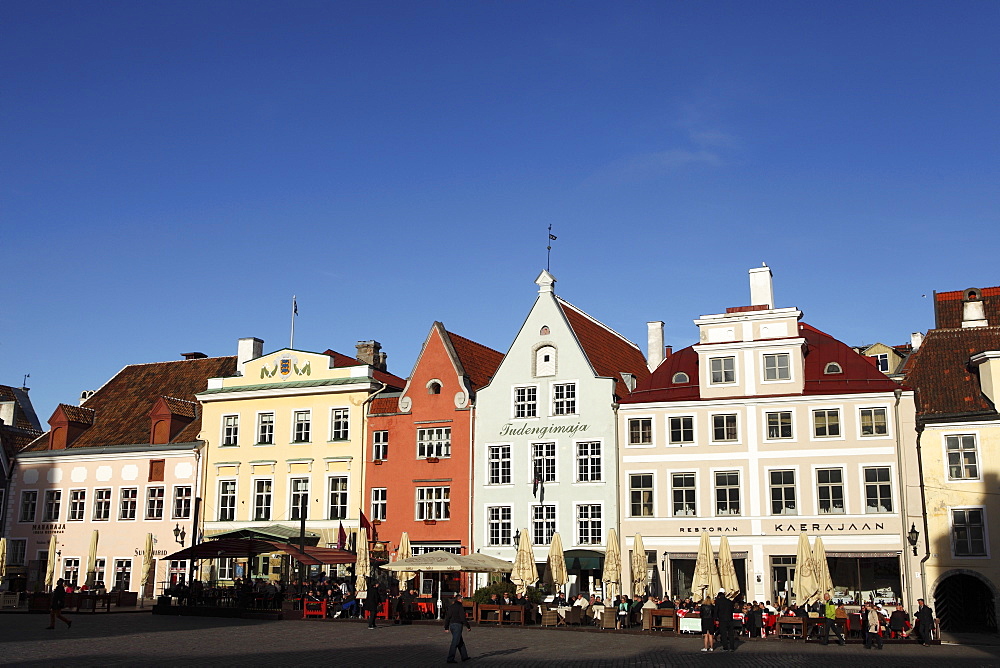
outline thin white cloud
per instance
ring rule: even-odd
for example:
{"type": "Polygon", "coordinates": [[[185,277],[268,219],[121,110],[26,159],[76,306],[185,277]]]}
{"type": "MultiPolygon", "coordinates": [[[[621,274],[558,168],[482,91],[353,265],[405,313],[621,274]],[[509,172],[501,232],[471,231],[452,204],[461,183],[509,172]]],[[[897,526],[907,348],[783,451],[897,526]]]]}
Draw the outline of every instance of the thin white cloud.
{"type": "Polygon", "coordinates": [[[721,157],[715,152],[705,149],[669,149],[667,150],[626,156],[612,162],[596,173],[591,180],[610,182],[625,182],[646,180],[667,173],[693,166],[719,166],[723,164],[721,157]]]}

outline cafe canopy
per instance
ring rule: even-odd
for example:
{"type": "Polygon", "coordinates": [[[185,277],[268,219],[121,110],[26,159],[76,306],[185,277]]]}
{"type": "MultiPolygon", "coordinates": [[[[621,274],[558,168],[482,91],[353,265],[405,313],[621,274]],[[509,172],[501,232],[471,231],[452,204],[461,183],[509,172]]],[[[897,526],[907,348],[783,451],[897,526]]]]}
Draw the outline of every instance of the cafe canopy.
{"type": "Polygon", "coordinates": [[[356,554],[345,550],[308,546],[302,547],[284,542],[254,538],[225,538],[216,540],[209,540],[181,550],[165,557],[166,560],[204,559],[252,557],[259,555],[281,552],[306,565],[352,564],[356,562],[356,554]]]}

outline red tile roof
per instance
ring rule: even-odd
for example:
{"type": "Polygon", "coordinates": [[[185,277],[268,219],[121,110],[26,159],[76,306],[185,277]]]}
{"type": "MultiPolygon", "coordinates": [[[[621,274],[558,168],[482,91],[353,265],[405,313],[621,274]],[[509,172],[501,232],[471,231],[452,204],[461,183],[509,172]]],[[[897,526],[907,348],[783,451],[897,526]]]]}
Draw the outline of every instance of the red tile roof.
{"type": "Polygon", "coordinates": [[[13,402],[15,406],[14,409],[14,424],[6,425],[20,429],[33,430],[39,429],[40,425],[33,421],[34,411],[31,405],[26,390],[9,386],[0,385],[0,402],[13,402]]]}
{"type": "MultiPolygon", "coordinates": [[[[799,323],[799,335],[806,340],[804,395],[865,393],[891,391],[900,387],[898,383],[887,378],[866,358],[833,337],[805,323],[799,323]],[[825,374],[825,368],[829,362],[837,362],[844,372],[837,374],[825,374]]],[[[694,345],[671,354],[655,371],[646,383],[639,385],[629,398],[623,399],[622,403],[700,400],[698,356],[694,345]],[[687,374],[689,382],[674,384],[673,378],[679,371],[687,374]]]]}
{"type": "Polygon", "coordinates": [[[644,355],[636,345],[608,327],[562,299],[556,298],[592,367],[598,376],[614,378],[616,382],[616,393],[618,397],[627,397],[630,392],[621,375],[622,371],[636,376],[636,386],[646,383],[650,375],[644,355]]]}
{"type": "MultiPolygon", "coordinates": [[[[935,327],[941,329],[961,327],[964,309],[963,302],[965,290],[935,293],[935,301],[934,305],[935,315],[935,327]]],[[[988,287],[979,290],[981,294],[981,299],[984,304],[985,315],[989,325],[1000,325],[1000,287],[988,287]]]]}
{"type": "Polygon", "coordinates": [[[470,381],[473,392],[488,384],[503,359],[504,354],[471,340],[449,331],[445,331],[470,381]]]}
{"type": "MultiPolygon", "coordinates": [[[[357,358],[340,353],[331,349],[329,349],[321,353],[333,357],[334,363],[334,368],[357,366],[365,366],[365,363],[358,360],[357,358]]],[[[373,372],[373,377],[381,382],[394,389],[402,389],[405,385],[405,380],[393,374],[375,369],[373,372]]]]}
{"type": "MultiPolygon", "coordinates": [[[[226,356],[126,366],[86,401],[83,408],[93,412],[93,425],[84,431],[69,447],[74,448],[101,446],[143,444],[149,443],[151,426],[150,411],[161,395],[195,403],[195,394],[205,389],[209,378],[233,376],[236,371],[236,356],[226,356]]],[[[202,422],[197,418],[179,432],[172,442],[180,443],[196,441],[202,422]]],[[[48,446],[48,437],[43,437],[28,445],[27,450],[45,450],[48,446]]],[[[81,407],[66,406],[62,409],[75,409],[79,411],[81,407]]]]}
{"type": "Polygon", "coordinates": [[[931,419],[937,416],[982,415],[997,416],[997,411],[983,395],[978,375],[968,362],[973,355],[990,350],[1000,350],[1000,326],[968,328],[935,329],[928,332],[918,350],[912,357],[911,367],[905,382],[916,390],[918,416],[924,419],[931,419]]]}
{"type": "Polygon", "coordinates": [[[399,393],[394,393],[389,396],[380,395],[370,402],[369,415],[386,415],[397,414],[400,412],[398,407],[399,393]]]}
{"type": "Polygon", "coordinates": [[[172,397],[164,396],[162,398],[171,414],[185,417],[194,418],[198,417],[198,411],[199,405],[198,403],[172,397]]]}
{"type": "Polygon", "coordinates": [[[93,425],[95,417],[95,410],[91,408],[67,404],[59,404],[58,408],[65,416],[69,422],[86,425],[93,425]]]}

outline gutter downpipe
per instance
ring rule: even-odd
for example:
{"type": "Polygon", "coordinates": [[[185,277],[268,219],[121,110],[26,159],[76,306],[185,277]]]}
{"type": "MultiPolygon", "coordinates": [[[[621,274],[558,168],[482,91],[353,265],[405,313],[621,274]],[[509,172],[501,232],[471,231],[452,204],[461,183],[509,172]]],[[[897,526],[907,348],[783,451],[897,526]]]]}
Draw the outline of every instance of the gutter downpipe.
{"type": "Polygon", "coordinates": [[[916,448],[919,479],[924,537],[925,554],[920,561],[920,570],[922,598],[926,601],[927,597],[925,564],[930,556],[930,545],[928,527],[928,520],[926,502],[925,485],[923,472],[921,439],[923,431],[923,425],[918,422],[916,448]]]}
{"type": "MultiPolygon", "coordinates": [[[[469,474],[468,478],[469,484],[469,502],[468,511],[469,515],[468,554],[474,554],[475,533],[474,498],[475,490],[474,477],[474,442],[475,406],[474,402],[470,397],[469,402],[469,409],[470,413],[469,422],[469,474]]],[[[468,584],[469,588],[467,595],[471,596],[474,592],[478,583],[478,574],[469,574],[468,584]]]]}
{"type": "Polygon", "coordinates": [[[909,590],[909,553],[906,537],[905,521],[909,518],[909,509],[907,498],[908,477],[904,468],[904,459],[902,450],[899,409],[901,398],[903,392],[901,388],[897,388],[892,391],[895,397],[894,410],[895,441],[900,484],[902,526],[900,538],[902,542],[902,563],[901,584],[904,595],[909,594],[911,599],[913,594],[909,590]]]}
{"type": "MultiPolygon", "coordinates": [[[[366,440],[368,425],[367,407],[379,394],[387,389],[388,385],[384,382],[373,377],[372,380],[379,383],[381,387],[373,393],[368,396],[362,403],[362,427],[361,440],[362,458],[360,463],[361,467],[361,482],[360,480],[361,495],[359,507],[359,513],[363,512],[364,503],[366,498],[364,493],[365,489],[367,462],[366,440]]],[[[358,534],[360,534],[360,514],[358,520],[358,534]]],[[[375,532],[373,525],[373,533],[375,532]]]]}

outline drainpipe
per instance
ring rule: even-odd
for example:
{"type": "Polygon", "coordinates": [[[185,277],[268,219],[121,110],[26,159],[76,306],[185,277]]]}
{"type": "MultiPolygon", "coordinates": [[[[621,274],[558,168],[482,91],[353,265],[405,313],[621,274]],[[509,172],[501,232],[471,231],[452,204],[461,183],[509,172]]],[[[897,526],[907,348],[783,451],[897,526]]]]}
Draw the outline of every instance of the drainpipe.
{"type": "MultiPolygon", "coordinates": [[[[621,459],[619,452],[620,443],[619,438],[619,413],[620,403],[614,402],[612,406],[614,418],[614,437],[616,464],[616,477],[620,479],[621,475],[620,465],[621,459]]],[[[616,525],[620,543],[624,538],[621,521],[622,519],[622,510],[621,493],[617,485],[615,491],[616,525]]],[[[606,601],[608,597],[603,580],[602,578],[601,583],[602,598],[606,601]]],[[[620,581],[619,585],[623,590],[623,585],[620,581]]],[[[600,577],[603,577],[603,566],[602,572],[600,577]]],[[[610,546],[606,546],[606,550],[610,546]]]]}
{"type": "Polygon", "coordinates": [[[908,543],[905,539],[905,522],[909,517],[909,507],[907,501],[908,478],[904,466],[904,459],[902,450],[899,409],[901,398],[903,392],[901,388],[897,388],[892,391],[895,397],[894,412],[895,446],[897,457],[898,474],[900,482],[902,533],[902,564],[901,583],[903,595],[910,594],[908,585],[909,579],[909,566],[908,543]]]}
{"type": "MultiPolygon", "coordinates": [[[[475,413],[475,404],[469,396],[469,473],[468,477],[469,485],[469,504],[468,511],[469,515],[468,554],[475,554],[475,533],[474,496],[475,492],[474,477],[474,435],[475,413]]],[[[469,587],[467,594],[470,595],[475,592],[475,587],[473,583],[478,584],[478,576],[470,573],[467,586],[469,587]]]]}
{"type": "Polygon", "coordinates": [[[925,562],[930,558],[930,547],[924,476],[923,472],[921,439],[923,430],[923,425],[918,422],[916,448],[920,491],[922,514],[922,522],[924,534],[924,541],[925,553],[920,562],[920,570],[922,598],[927,601],[925,562]]]}

